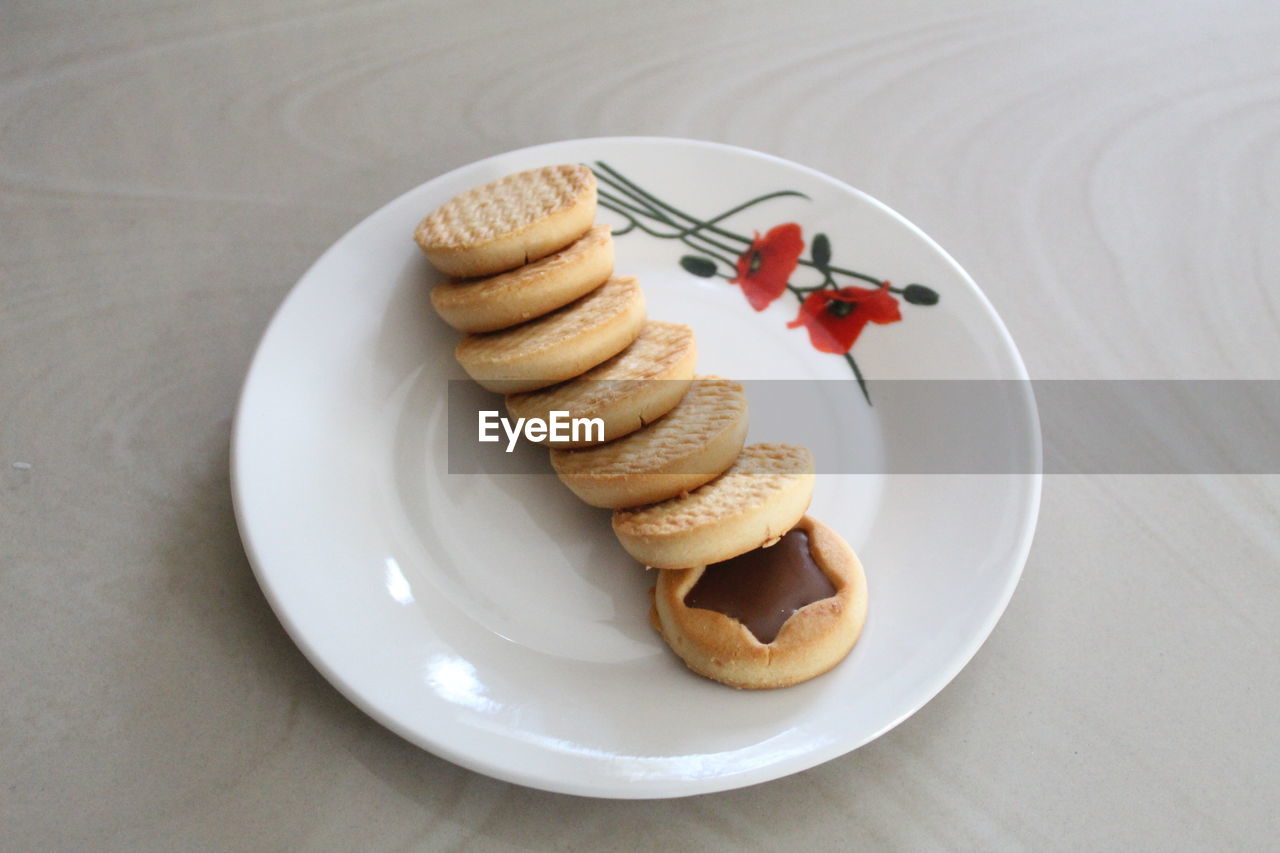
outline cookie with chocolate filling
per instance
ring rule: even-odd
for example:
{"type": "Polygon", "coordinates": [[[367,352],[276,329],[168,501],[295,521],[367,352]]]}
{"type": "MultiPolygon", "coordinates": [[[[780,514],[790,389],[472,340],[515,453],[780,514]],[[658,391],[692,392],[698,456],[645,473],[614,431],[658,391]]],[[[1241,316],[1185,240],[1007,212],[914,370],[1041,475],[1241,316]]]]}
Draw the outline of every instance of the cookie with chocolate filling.
{"type": "Polygon", "coordinates": [[[828,672],[848,654],[860,636],[867,614],[867,588],[863,567],[850,546],[826,525],[806,516],[773,546],[752,551],[724,562],[689,569],[660,571],[653,595],[651,622],[660,635],[693,672],[736,688],[763,689],[790,686],[828,672]]]}

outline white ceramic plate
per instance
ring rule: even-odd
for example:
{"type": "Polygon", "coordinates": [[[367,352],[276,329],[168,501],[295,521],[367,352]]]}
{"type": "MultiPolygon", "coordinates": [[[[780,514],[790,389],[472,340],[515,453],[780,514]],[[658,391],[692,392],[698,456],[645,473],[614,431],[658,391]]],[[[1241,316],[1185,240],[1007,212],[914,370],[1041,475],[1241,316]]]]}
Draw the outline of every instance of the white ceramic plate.
{"type": "MultiPolygon", "coordinates": [[[[718,224],[743,236],[795,221],[809,244],[818,232],[828,234],[834,262],[897,282],[924,282],[941,296],[936,306],[901,303],[902,322],[867,326],[852,350],[867,378],[1020,379],[1027,375],[1013,343],[993,308],[961,268],[920,231],[877,201],[829,177],[781,159],[723,145],[671,139],[619,138],[559,142],[496,156],[436,178],[384,206],[333,245],[301,279],[272,320],[246,379],[234,433],[232,471],[237,515],[245,546],[264,591],[294,640],[330,681],[364,711],[414,744],[473,770],[520,784],[573,794],[631,798],[679,796],[734,788],[798,772],[864,745],[914,713],[954,677],[986,638],[1012,595],[1030,545],[1038,508],[1040,476],[828,475],[820,477],[810,512],[842,533],[860,554],[869,575],[870,613],[861,642],[836,670],[803,685],[771,692],[735,691],[690,674],[647,625],[649,577],[615,544],[605,512],[581,506],[552,476],[449,475],[444,432],[447,380],[465,377],[450,355],[458,336],[434,317],[427,294],[434,275],[410,238],[418,219],[454,194],[513,171],[562,162],[606,163],[655,197],[695,216],[709,218],[756,196],[786,189],[805,193],[761,201],[718,224]]],[[[680,266],[688,246],[636,230],[616,237],[616,269],[642,281],[652,317],[690,323],[698,336],[701,372],[744,378],[830,378],[865,414],[851,452],[887,454],[886,470],[894,470],[893,412],[863,404],[846,360],[811,348],[804,329],[787,329],[799,302],[788,292],[760,314],[750,309],[739,287],[721,278],[699,278],[680,266]]],[[[1031,470],[1038,471],[1039,430],[1030,395],[1018,407],[1031,470]]],[[[598,217],[623,229],[625,220],[603,209],[598,217]]],[[[814,270],[801,267],[794,280],[812,282],[814,270]]]]}

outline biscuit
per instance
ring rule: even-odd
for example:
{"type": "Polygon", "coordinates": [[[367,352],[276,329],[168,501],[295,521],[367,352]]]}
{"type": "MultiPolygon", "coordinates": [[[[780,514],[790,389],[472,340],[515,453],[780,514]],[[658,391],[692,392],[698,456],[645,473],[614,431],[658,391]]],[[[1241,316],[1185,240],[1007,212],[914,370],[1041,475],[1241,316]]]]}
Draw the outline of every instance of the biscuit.
{"type": "Polygon", "coordinates": [[[509,270],[559,251],[582,236],[593,223],[596,207],[596,179],[589,168],[582,165],[559,165],[515,173],[457,195],[426,216],[416,228],[414,238],[434,267],[444,274],[461,277],[490,275],[509,270]]]}
{"type": "Polygon", "coordinates": [[[642,328],[638,337],[623,351],[572,380],[540,390],[510,395],[506,401],[507,412],[514,417],[549,419],[551,411],[563,411],[573,418],[600,418],[603,422],[603,437],[596,441],[545,441],[559,447],[579,447],[612,440],[633,432],[665,415],[682,399],[691,381],[696,360],[696,346],[692,330],[686,325],[650,320],[642,328]]]}
{"type": "Polygon", "coordinates": [[[661,571],[654,589],[651,622],[673,651],[696,673],[738,688],[760,689],[790,686],[825,673],[845,658],[860,636],[867,615],[867,586],[863,567],[850,546],[831,529],[806,515],[781,543],[761,552],[751,552],[726,565],[661,571]],[[824,574],[831,594],[813,599],[819,581],[803,576],[816,568],[824,574]],[[709,596],[698,591],[705,572],[721,569],[709,596]],[[813,563],[802,567],[793,562],[801,549],[807,549],[813,563]],[[733,589],[733,574],[742,571],[744,586],[751,584],[755,588],[733,589]],[[707,597],[724,610],[735,610],[742,619],[705,606],[707,597]],[[763,627],[764,638],[757,636],[751,626],[763,627]],[[799,533],[805,534],[807,541],[792,539],[799,533]],[[740,568],[733,564],[755,561],[740,568]],[[771,554],[786,548],[789,554],[771,554]]]}
{"type": "Polygon", "coordinates": [[[608,444],[576,450],[553,449],[550,462],[563,483],[583,501],[593,506],[618,509],[659,502],[693,490],[720,475],[732,465],[744,443],[748,427],[747,400],[741,384],[718,377],[702,377],[694,379],[681,401],[671,411],[655,423],[608,444]]]}
{"type": "Polygon", "coordinates": [[[805,447],[783,444],[756,444],[745,447],[727,472],[683,496],[633,509],[615,510],[612,521],[614,532],[626,551],[645,565],[664,569],[685,568],[723,561],[753,549],[773,543],[801,519],[810,502],[815,479],[813,455],[805,447]]]}
{"type": "Polygon", "coordinates": [[[431,299],[437,313],[452,327],[464,332],[484,332],[502,329],[541,316],[586,294],[608,279],[613,270],[614,254],[609,225],[596,225],[573,243],[554,254],[507,272],[483,279],[446,279],[431,290],[431,299]]]}
{"type": "Polygon", "coordinates": [[[538,389],[575,377],[622,351],[636,339],[645,321],[646,311],[643,293],[635,277],[612,277],[596,290],[549,314],[506,330],[468,335],[456,346],[455,356],[466,372],[486,390],[507,394],[538,389]]]}

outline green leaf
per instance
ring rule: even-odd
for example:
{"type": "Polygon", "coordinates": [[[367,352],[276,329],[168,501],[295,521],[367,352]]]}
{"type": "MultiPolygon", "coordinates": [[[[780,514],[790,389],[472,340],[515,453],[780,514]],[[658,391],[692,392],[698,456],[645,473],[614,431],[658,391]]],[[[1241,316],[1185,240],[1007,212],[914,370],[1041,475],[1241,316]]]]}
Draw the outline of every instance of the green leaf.
{"type": "Polygon", "coordinates": [[[814,236],[811,246],[811,258],[816,267],[825,270],[829,266],[832,255],[830,241],[825,233],[819,233],[814,236]]]}
{"type": "Polygon", "coordinates": [[[717,269],[715,262],[709,258],[703,256],[693,255],[685,255],[680,260],[680,264],[683,269],[693,275],[704,278],[709,278],[715,276],[717,269]]]}
{"type": "Polygon", "coordinates": [[[903,297],[907,302],[918,305],[935,305],[939,300],[939,295],[932,289],[926,286],[919,284],[908,284],[903,291],[903,297]]]}

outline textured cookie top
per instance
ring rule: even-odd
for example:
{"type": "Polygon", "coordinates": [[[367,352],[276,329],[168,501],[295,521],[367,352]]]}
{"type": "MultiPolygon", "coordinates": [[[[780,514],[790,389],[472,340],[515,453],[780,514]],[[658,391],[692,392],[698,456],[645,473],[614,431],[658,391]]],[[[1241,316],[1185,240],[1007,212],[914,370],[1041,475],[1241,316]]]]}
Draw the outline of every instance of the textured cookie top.
{"type": "Polygon", "coordinates": [[[419,225],[414,237],[425,250],[476,247],[520,232],[548,217],[593,196],[596,189],[595,177],[588,167],[581,165],[559,165],[540,168],[509,175],[456,196],[428,215],[419,225]]]}
{"type": "Polygon", "coordinates": [[[556,471],[563,475],[608,478],[639,474],[666,468],[694,454],[725,429],[746,414],[747,402],[742,386],[736,382],[718,377],[703,377],[695,379],[679,404],[661,419],[638,431],[608,443],[581,449],[551,451],[551,461],[556,471]]]}
{"type": "Polygon", "coordinates": [[[508,408],[522,412],[565,410],[579,414],[596,410],[637,391],[635,383],[665,379],[679,362],[695,348],[693,331],[686,325],[660,321],[649,321],[643,326],[637,339],[619,354],[572,380],[541,390],[511,395],[507,401],[508,408]]]}
{"type": "Polygon", "coordinates": [[[566,306],[541,317],[511,328],[495,332],[466,335],[454,351],[457,358],[468,363],[502,364],[520,360],[561,345],[598,327],[605,326],[643,301],[643,294],[636,277],[611,277],[598,288],[566,306]]]}
{"type": "Polygon", "coordinates": [[[789,444],[764,443],[746,446],[730,469],[717,478],[684,496],[635,509],[614,511],[614,528],[618,533],[633,536],[663,536],[682,532],[740,514],[766,502],[775,493],[795,483],[796,479],[814,473],[814,460],[808,448],[789,444]]]}
{"type": "Polygon", "coordinates": [[[536,288],[542,283],[582,260],[584,256],[596,251],[609,242],[611,225],[594,225],[587,233],[563,250],[539,260],[488,278],[474,279],[449,279],[436,286],[432,293],[433,303],[443,308],[467,306],[492,301],[526,288],[536,288]]]}

